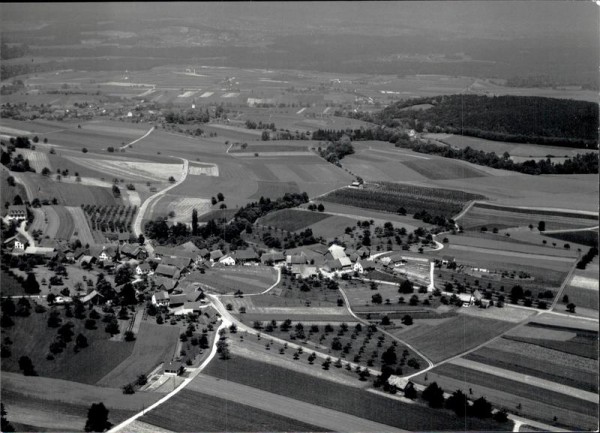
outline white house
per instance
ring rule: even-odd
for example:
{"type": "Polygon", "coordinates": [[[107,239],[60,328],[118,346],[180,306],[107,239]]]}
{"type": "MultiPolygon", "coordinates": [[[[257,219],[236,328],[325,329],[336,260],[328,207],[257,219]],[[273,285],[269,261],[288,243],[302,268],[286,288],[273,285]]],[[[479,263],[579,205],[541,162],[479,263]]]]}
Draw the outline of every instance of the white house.
{"type": "Polygon", "coordinates": [[[6,218],[9,220],[25,220],[27,217],[27,213],[26,206],[24,205],[9,205],[8,209],[8,213],[6,218]]]}
{"type": "Polygon", "coordinates": [[[136,273],[138,276],[147,275],[153,275],[154,272],[152,270],[149,264],[147,263],[140,263],[136,268],[136,273]]]}
{"type": "Polygon", "coordinates": [[[164,306],[168,307],[169,306],[170,298],[169,294],[165,291],[159,291],[161,292],[157,292],[152,295],[152,304],[156,306],[164,306]]]}
{"type": "Polygon", "coordinates": [[[222,257],[221,257],[218,262],[226,266],[232,266],[236,263],[234,258],[230,255],[226,255],[222,257]]]}
{"type": "Polygon", "coordinates": [[[353,271],[357,272],[361,274],[364,272],[364,269],[362,264],[360,260],[357,260],[353,266],[353,271]]]}

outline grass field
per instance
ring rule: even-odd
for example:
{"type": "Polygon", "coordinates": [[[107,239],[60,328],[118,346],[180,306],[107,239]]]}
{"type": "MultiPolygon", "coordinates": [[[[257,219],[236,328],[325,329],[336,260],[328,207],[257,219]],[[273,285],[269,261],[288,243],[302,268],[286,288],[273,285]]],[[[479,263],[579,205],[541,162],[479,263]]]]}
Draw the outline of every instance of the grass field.
{"type": "Polygon", "coordinates": [[[257,221],[257,223],[266,226],[271,226],[283,230],[292,232],[304,229],[309,226],[331,217],[328,214],[291,209],[283,209],[278,211],[270,213],[257,221]]]}
{"type": "Polygon", "coordinates": [[[498,207],[487,204],[476,203],[458,222],[465,229],[478,229],[483,226],[487,227],[490,230],[495,227],[503,228],[512,227],[526,227],[531,224],[537,229],[539,220],[546,222],[546,230],[573,229],[597,225],[598,220],[597,217],[557,212],[547,213],[540,211],[531,211],[515,208],[498,207]]]}
{"type": "Polygon", "coordinates": [[[506,321],[487,319],[464,315],[459,315],[439,325],[415,328],[414,332],[408,331],[402,333],[402,338],[420,350],[434,362],[438,362],[466,351],[490,339],[511,328],[514,324],[506,321]]]}
{"type": "Polygon", "coordinates": [[[599,241],[598,230],[577,231],[557,233],[547,234],[543,237],[548,237],[553,239],[557,239],[561,241],[573,243],[582,245],[590,247],[593,246],[597,246],[599,241]]]}
{"type": "Polygon", "coordinates": [[[70,240],[75,226],[74,221],[71,214],[65,206],[53,206],[53,208],[56,213],[58,217],[59,222],[59,227],[57,232],[55,236],[57,239],[70,240]]]}
{"type": "MultiPolygon", "coordinates": [[[[19,183],[15,183],[15,186],[9,186],[7,179],[11,176],[15,177],[12,173],[7,170],[0,170],[1,174],[0,181],[1,182],[0,191],[2,198],[2,203],[9,202],[7,203],[13,204],[15,196],[19,195],[24,202],[28,200],[27,192],[23,186],[19,183]]],[[[8,209],[3,206],[1,212],[2,216],[6,215],[8,209]]]]}
{"type": "Polygon", "coordinates": [[[0,286],[0,293],[4,296],[13,296],[24,295],[25,292],[21,284],[10,274],[4,269],[0,269],[0,279],[2,283],[0,286]]]}
{"type": "Polygon", "coordinates": [[[202,215],[198,215],[198,222],[207,222],[212,219],[216,220],[223,218],[228,219],[232,218],[237,211],[236,209],[216,209],[208,212],[202,215]]]}
{"type": "Polygon", "coordinates": [[[530,357],[524,354],[520,354],[512,353],[486,347],[467,355],[465,358],[474,361],[509,370],[518,372],[587,391],[598,392],[598,374],[582,369],[578,369],[570,365],[557,362],[557,360],[551,358],[545,359],[530,357]]]}
{"type": "Polygon", "coordinates": [[[487,421],[480,421],[472,419],[459,419],[449,412],[437,411],[421,405],[410,405],[367,392],[366,390],[339,384],[273,365],[237,356],[225,362],[216,360],[207,367],[206,373],[213,376],[313,404],[410,431],[431,431],[452,429],[485,430],[503,429],[498,424],[487,421]]]}
{"type": "Polygon", "coordinates": [[[274,199],[281,197],[286,193],[297,193],[301,192],[296,182],[287,182],[267,181],[257,180],[258,189],[252,196],[248,197],[253,200],[257,200],[261,197],[269,198],[274,199]]]}
{"type": "Polygon", "coordinates": [[[89,226],[88,221],[81,207],[65,207],[69,213],[74,226],[72,234],[72,237],[80,240],[83,245],[90,244],[94,244],[95,242],[93,235],[89,226]]]}
{"type": "Polygon", "coordinates": [[[259,293],[270,287],[276,280],[276,271],[269,267],[257,266],[236,266],[238,267],[220,268],[215,268],[207,270],[205,274],[201,274],[194,278],[194,282],[200,283],[202,287],[221,294],[233,294],[240,289],[245,294],[259,293]]]}
{"type": "Polygon", "coordinates": [[[174,326],[153,324],[148,322],[142,322],[133,348],[128,357],[124,359],[117,365],[113,364],[113,368],[109,370],[103,375],[98,378],[98,385],[105,386],[120,387],[132,382],[141,374],[146,374],[161,363],[171,361],[175,354],[179,333],[179,328],[174,326]]]}
{"type": "Polygon", "coordinates": [[[594,359],[598,360],[598,342],[585,338],[577,338],[567,341],[560,341],[538,338],[511,336],[505,336],[504,338],[520,342],[536,345],[541,347],[555,350],[583,357],[594,359]]]}
{"type": "Polygon", "coordinates": [[[320,431],[317,427],[244,405],[193,391],[183,390],[158,408],[140,418],[143,422],[174,431],[197,431],[200,425],[203,431],[320,431]]]}
{"type": "Polygon", "coordinates": [[[114,197],[110,189],[96,186],[86,186],[75,183],[60,182],[37,174],[23,173],[19,173],[18,177],[25,185],[27,191],[28,197],[51,200],[55,197],[60,204],[67,206],[78,206],[82,204],[112,205],[117,204],[122,204],[122,199],[114,197]]]}
{"type": "Polygon", "coordinates": [[[74,340],[68,344],[62,353],[55,355],[55,360],[47,360],[46,355],[50,344],[54,339],[57,333],[56,328],[49,328],[46,324],[49,312],[40,314],[34,313],[28,317],[15,317],[15,326],[3,330],[3,335],[8,336],[16,343],[11,346],[12,354],[11,358],[4,358],[2,364],[2,370],[10,372],[20,372],[18,365],[19,356],[26,355],[31,358],[35,369],[39,375],[49,377],[90,384],[94,383],[114,368],[123,360],[127,358],[133,349],[133,343],[115,342],[108,340],[110,335],[105,332],[102,322],[97,322],[98,330],[88,330],[84,328],[83,320],[68,319],[62,314],[63,324],[70,320],[76,326],[72,329],[76,337],[81,332],[88,340],[89,346],[76,353],[73,352],[74,340]]]}
{"type": "Polygon", "coordinates": [[[434,180],[460,179],[467,178],[476,178],[489,176],[485,171],[477,169],[475,165],[466,164],[456,160],[439,158],[428,160],[417,160],[403,161],[402,164],[410,169],[415,171],[429,179],[434,180]]]}
{"type": "Polygon", "coordinates": [[[506,390],[517,397],[521,397],[533,400],[540,400],[547,404],[566,409],[589,416],[597,413],[598,408],[598,404],[564,394],[548,390],[543,390],[535,386],[500,377],[496,375],[489,374],[453,364],[445,364],[435,369],[435,372],[441,375],[460,380],[467,378],[468,382],[480,386],[497,388],[501,390],[506,390]]]}

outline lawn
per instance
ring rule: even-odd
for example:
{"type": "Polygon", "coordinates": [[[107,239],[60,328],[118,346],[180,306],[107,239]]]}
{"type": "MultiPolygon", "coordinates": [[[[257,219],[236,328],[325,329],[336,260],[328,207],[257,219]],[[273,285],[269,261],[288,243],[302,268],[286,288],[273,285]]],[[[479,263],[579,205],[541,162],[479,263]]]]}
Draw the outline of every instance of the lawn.
{"type": "Polygon", "coordinates": [[[499,320],[487,319],[465,315],[459,315],[443,323],[433,326],[424,326],[415,328],[414,333],[409,330],[402,333],[402,338],[422,352],[434,362],[438,362],[466,351],[488,340],[513,327],[514,323],[499,320]]]}
{"type": "Polygon", "coordinates": [[[69,380],[89,384],[93,384],[114,368],[123,360],[129,356],[133,349],[133,343],[108,341],[110,335],[104,331],[104,323],[98,320],[96,330],[89,330],[84,328],[84,320],[65,317],[63,309],[56,309],[61,312],[62,324],[70,321],[75,325],[73,331],[75,336],[62,353],[56,354],[54,360],[47,360],[46,356],[49,351],[49,346],[57,334],[57,329],[47,327],[47,320],[50,312],[38,313],[33,312],[27,317],[14,317],[14,327],[3,329],[2,336],[9,336],[14,343],[10,347],[12,353],[11,357],[2,359],[2,371],[19,372],[18,360],[21,356],[25,355],[30,357],[37,372],[40,376],[69,380]],[[73,350],[75,337],[80,333],[86,336],[89,346],[75,354],[73,350]]]}
{"type": "Polygon", "coordinates": [[[292,232],[303,229],[313,224],[317,223],[330,217],[328,214],[292,209],[283,209],[268,214],[257,221],[257,223],[266,226],[271,226],[283,230],[292,232]]]}
{"type": "Polygon", "coordinates": [[[469,354],[464,358],[470,360],[513,371],[529,375],[583,390],[594,392],[598,392],[598,374],[592,374],[588,371],[576,368],[570,365],[557,362],[556,359],[542,359],[515,353],[507,352],[487,347],[484,347],[475,352],[469,354]]]}
{"type": "Polygon", "coordinates": [[[154,324],[149,322],[142,322],[131,354],[121,362],[99,378],[98,385],[103,386],[121,387],[133,381],[141,374],[146,374],[161,363],[171,361],[177,354],[175,352],[180,332],[180,328],[176,326],[154,324]]]}
{"type": "Polygon", "coordinates": [[[235,382],[270,392],[388,425],[412,431],[461,430],[467,429],[472,431],[497,430],[503,427],[491,421],[483,421],[472,419],[459,419],[449,412],[436,410],[420,405],[411,405],[370,393],[365,390],[332,382],[288,369],[238,356],[226,361],[216,360],[210,363],[205,372],[215,377],[235,382]]]}
{"type": "Polygon", "coordinates": [[[173,431],[196,431],[200,428],[205,431],[322,431],[317,427],[255,408],[197,392],[184,389],[159,407],[143,416],[140,421],[173,431]]]}

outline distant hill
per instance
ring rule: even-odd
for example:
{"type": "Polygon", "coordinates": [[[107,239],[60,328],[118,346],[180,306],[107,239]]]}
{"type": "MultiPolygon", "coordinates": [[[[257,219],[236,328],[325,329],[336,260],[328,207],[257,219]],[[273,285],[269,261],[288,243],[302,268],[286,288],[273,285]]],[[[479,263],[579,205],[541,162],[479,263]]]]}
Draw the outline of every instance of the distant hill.
{"type": "Polygon", "coordinates": [[[473,136],[493,140],[523,143],[534,143],[577,148],[596,148],[598,135],[598,105],[590,102],[526,96],[503,96],[451,95],[431,98],[421,98],[398,102],[382,110],[378,116],[379,123],[388,126],[396,126],[402,123],[407,123],[419,131],[424,127],[433,132],[443,132],[473,136]],[[431,104],[430,108],[419,110],[405,109],[420,104],[431,104]]]}

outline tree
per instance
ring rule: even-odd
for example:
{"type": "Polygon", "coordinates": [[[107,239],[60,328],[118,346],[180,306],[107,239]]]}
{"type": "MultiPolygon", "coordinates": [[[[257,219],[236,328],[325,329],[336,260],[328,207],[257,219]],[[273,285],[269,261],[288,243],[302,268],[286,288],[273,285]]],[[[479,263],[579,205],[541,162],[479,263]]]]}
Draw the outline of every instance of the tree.
{"type": "Polygon", "coordinates": [[[323,204],[321,203],[319,203],[318,207],[317,205],[317,210],[320,212],[324,212],[325,208],[323,204]]]}
{"type": "Polygon", "coordinates": [[[82,152],[85,153],[89,152],[88,151],[88,149],[84,147],[83,149],[82,147],[82,152]]]}
{"type": "Polygon", "coordinates": [[[377,293],[373,295],[372,296],[372,300],[371,300],[373,304],[380,304],[383,302],[382,295],[378,293],[377,293]]]}
{"type": "Polygon", "coordinates": [[[413,323],[413,318],[409,315],[408,314],[403,316],[401,321],[404,325],[409,326],[411,326],[413,323]]]}
{"type": "Polygon", "coordinates": [[[76,338],[76,347],[80,348],[84,348],[88,346],[88,342],[86,337],[84,335],[80,333],[76,338]]]}
{"type": "Polygon", "coordinates": [[[19,359],[18,364],[19,362],[19,368],[24,372],[22,373],[26,376],[37,376],[37,372],[36,374],[33,364],[31,360],[28,356],[21,356],[19,359]]]}
{"type": "Polygon", "coordinates": [[[470,415],[475,417],[482,418],[490,418],[492,415],[492,405],[484,397],[480,397],[480,398],[474,401],[470,411],[470,415]]]}
{"type": "Polygon", "coordinates": [[[409,399],[413,400],[417,398],[417,391],[410,381],[406,386],[404,390],[404,396],[409,399]]]}
{"type": "Polygon", "coordinates": [[[572,313],[575,313],[576,311],[576,306],[575,304],[571,302],[572,303],[568,303],[566,307],[568,312],[572,313]]]}
{"type": "Polygon", "coordinates": [[[7,419],[6,417],[7,413],[3,404],[1,402],[0,404],[1,424],[0,431],[5,432],[14,432],[15,430],[14,428],[7,419]]]}
{"type": "Polygon", "coordinates": [[[546,225],[544,221],[539,221],[538,225],[538,229],[540,232],[544,232],[545,230],[545,225],[546,225]]]}
{"type": "Polygon", "coordinates": [[[502,423],[504,423],[508,421],[508,414],[506,410],[505,409],[501,409],[503,410],[498,411],[493,415],[493,419],[497,422],[502,423]]]}
{"type": "Polygon", "coordinates": [[[524,293],[523,289],[520,285],[516,285],[512,287],[510,296],[513,303],[517,303],[518,301],[524,297],[524,293]]]}
{"type": "Polygon", "coordinates": [[[125,341],[129,341],[128,342],[136,340],[135,339],[135,335],[132,331],[128,330],[127,332],[126,330],[124,337],[125,341]]]}
{"type": "Polygon", "coordinates": [[[438,386],[437,382],[432,382],[422,393],[422,398],[427,401],[430,407],[435,408],[439,408],[443,407],[444,403],[444,392],[442,388],[438,386]]]}
{"type": "Polygon", "coordinates": [[[268,141],[270,139],[270,135],[268,131],[264,129],[261,135],[261,140],[264,141],[268,141]]]}
{"type": "Polygon", "coordinates": [[[135,392],[135,390],[132,384],[128,384],[124,386],[123,385],[122,391],[123,389],[123,394],[134,394],[135,392]]]}
{"type": "Polygon", "coordinates": [[[119,325],[116,319],[112,319],[105,328],[105,332],[106,332],[112,335],[115,335],[119,333],[119,325]]]}
{"type": "Polygon", "coordinates": [[[168,179],[168,181],[172,183],[176,182],[176,179],[172,176],[171,175],[168,179]]]}
{"type": "Polygon", "coordinates": [[[194,208],[192,211],[192,234],[193,236],[197,236],[198,234],[198,213],[196,209],[194,208]]]}
{"type": "Polygon", "coordinates": [[[469,409],[469,404],[467,396],[460,390],[456,390],[446,401],[445,407],[455,412],[458,417],[464,417],[469,409]]]}
{"type": "Polygon", "coordinates": [[[211,197],[211,203],[213,206],[217,204],[217,199],[215,197],[211,197]]]}
{"type": "Polygon", "coordinates": [[[220,202],[224,201],[224,196],[220,191],[217,195],[217,199],[219,203],[220,202]]]}
{"type": "Polygon", "coordinates": [[[103,403],[93,403],[88,411],[87,420],[85,426],[85,432],[103,432],[109,429],[112,425],[108,420],[108,416],[109,412],[103,403]]]}
{"type": "Polygon", "coordinates": [[[414,292],[414,288],[413,283],[409,280],[405,280],[400,284],[398,292],[401,293],[405,294],[409,294],[414,292]]]}

